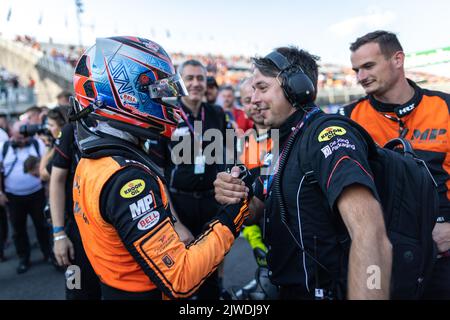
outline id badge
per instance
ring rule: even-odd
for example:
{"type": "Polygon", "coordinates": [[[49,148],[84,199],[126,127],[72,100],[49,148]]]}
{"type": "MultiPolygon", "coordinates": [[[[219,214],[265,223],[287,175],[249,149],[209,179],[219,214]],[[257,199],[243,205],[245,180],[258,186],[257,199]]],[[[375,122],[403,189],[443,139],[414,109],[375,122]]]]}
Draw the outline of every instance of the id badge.
{"type": "Polygon", "coordinates": [[[236,142],[236,149],[237,153],[242,153],[242,139],[240,139],[238,138],[236,142]]]}
{"type": "Polygon", "coordinates": [[[204,155],[200,155],[195,157],[195,163],[194,161],[195,166],[194,170],[194,174],[204,174],[205,172],[205,168],[206,158],[204,155]]]}

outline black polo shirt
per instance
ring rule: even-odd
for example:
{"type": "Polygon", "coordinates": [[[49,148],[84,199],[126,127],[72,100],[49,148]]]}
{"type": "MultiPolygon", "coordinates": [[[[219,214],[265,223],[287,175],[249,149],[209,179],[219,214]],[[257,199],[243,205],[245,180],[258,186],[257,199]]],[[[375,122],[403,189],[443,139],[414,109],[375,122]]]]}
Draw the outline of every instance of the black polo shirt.
{"type": "MultiPolygon", "coordinates": [[[[216,178],[218,172],[223,171],[225,167],[225,164],[209,163],[205,163],[204,173],[196,173],[194,164],[196,155],[194,151],[194,141],[199,141],[198,136],[194,137],[193,130],[195,121],[202,121],[202,136],[208,129],[217,129],[221,134],[222,140],[216,142],[214,138],[209,141],[201,140],[202,150],[205,154],[209,154],[208,150],[212,150],[213,144],[221,147],[223,156],[220,162],[224,162],[226,139],[226,125],[225,114],[219,106],[202,103],[200,107],[197,115],[194,115],[189,108],[184,105],[180,100],[179,102],[186,118],[181,121],[174,132],[168,147],[168,159],[171,159],[165,169],[165,176],[169,187],[188,192],[197,191],[204,191],[213,189],[213,183],[216,178]],[[184,139],[188,139],[191,147],[190,154],[186,155],[182,152],[179,143],[182,144],[184,139]],[[190,163],[175,164],[181,162],[179,158],[188,158],[190,163]]],[[[212,156],[216,158],[216,152],[211,152],[212,156]]]]}
{"type": "MultiPolygon", "coordinates": [[[[370,189],[376,198],[378,197],[367,157],[367,146],[365,141],[356,130],[344,122],[336,120],[331,120],[314,129],[309,137],[301,140],[301,136],[309,125],[314,126],[314,118],[327,116],[320,112],[309,118],[297,135],[285,165],[281,172],[281,192],[286,208],[286,221],[289,229],[283,224],[280,214],[280,203],[274,192],[274,183],[269,184],[265,203],[266,209],[264,219],[264,239],[269,248],[268,259],[271,280],[274,284],[287,287],[296,286],[297,297],[313,298],[317,280],[322,289],[332,288],[331,281],[339,279],[345,284],[350,238],[336,206],[336,203],[344,188],[356,184],[363,185],[370,189]],[[315,173],[314,179],[306,178],[302,169],[301,159],[308,159],[315,173]],[[307,143],[307,156],[300,158],[300,143],[307,143]],[[312,260],[311,255],[329,270],[327,272],[312,260]],[[300,250],[299,245],[303,247],[307,253],[300,250]]],[[[296,111],[280,129],[281,147],[286,142],[292,130],[304,117],[303,111],[296,111]]]]}
{"type": "Polygon", "coordinates": [[[54,156],[52,160],[52,166],[68,170],[65,186],[66,199],[65,204],[65,211],[68,218],[73,219],[73,202],[72,189],[73,180],[78,157],[77,150],[75,146],[74,131],[74,127],[73,123],[68,123],[62,127],[60,136],[56,139],[54,148],[55,148],[54,156]]]}

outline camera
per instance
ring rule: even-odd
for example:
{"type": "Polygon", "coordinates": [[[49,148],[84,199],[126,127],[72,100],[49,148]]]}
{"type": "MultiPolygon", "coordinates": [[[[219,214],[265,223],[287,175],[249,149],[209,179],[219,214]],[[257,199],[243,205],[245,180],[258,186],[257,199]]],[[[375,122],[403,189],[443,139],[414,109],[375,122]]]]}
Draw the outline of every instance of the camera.
{"type": "Polygon", "coordinates": [[[20,134],[21,134],[26,137],[33,136],[36,134],[50,134],[50,133],[47,127],[47,124],[40,124],[36,125],[22,125],[19,130],[20,134]]]}
{"type": "Polygon", "coordinates": [[[48,130],[47,117],[44,117],[44,118],[41,124],[30,124],[22,125],[19,130],[20,134],[21,134],[25,137],[29,137],[33,136],[37,134],[42,134],[46,135],[51,136],[51,132],[48,130]]]}

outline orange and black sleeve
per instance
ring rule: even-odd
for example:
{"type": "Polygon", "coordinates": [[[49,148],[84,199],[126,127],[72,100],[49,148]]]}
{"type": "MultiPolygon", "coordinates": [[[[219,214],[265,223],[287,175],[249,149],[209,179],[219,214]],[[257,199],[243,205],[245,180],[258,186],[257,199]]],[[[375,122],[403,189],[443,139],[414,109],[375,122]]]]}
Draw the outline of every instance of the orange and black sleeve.
{"type": "Polygon", "coordinates": [[[235,236],[227,226],[217,220],[212,221],[204,233],[188,246],[181,242],[174,228],[172,216],[162,183],[155,175],[139,166],[128,166],[117,172],[108,181],[102,189],[100,200],[100,211],[105,222],[113,225],[124,245],[153,283],[166,295],[171,298],[183,298],[192,295],[222,261],[225,255],[230,249],[235,236]]]}

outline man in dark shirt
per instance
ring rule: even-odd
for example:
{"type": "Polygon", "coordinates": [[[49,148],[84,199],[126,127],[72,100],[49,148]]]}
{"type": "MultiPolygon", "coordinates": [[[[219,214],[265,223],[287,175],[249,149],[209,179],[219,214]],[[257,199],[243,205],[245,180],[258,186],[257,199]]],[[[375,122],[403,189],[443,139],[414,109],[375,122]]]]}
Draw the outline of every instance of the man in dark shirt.
{"type": "MultiPolygon", "coordinates": [[[[182,97],[179,101],[181,108],[182,120],[173,134],[169,147],[170,154],[167,158],[172,160],[165,169],[165,175],[169,188],[171,200],[175,210],[183,224],[191,231],[194,237],[198,236],[202,231],[204,226],[219,209],[219,205],[214,198],[213,183],[218,172],[223,171],[222,159],[207,159],[203,152],[213,141],[204,141],[203,133],[210,129],[216,129],[225,137],[226,124],[225,115],[220,107],[203,102],[206,89],[206,69],[199,61],[189,60],[181,64],[178,71],[182,77],[188,91],[190,95],[182,97]],[[180,150],[187,144],[191,147],[190,154],[184,154],[190,150],[180,150]]],[[[219,299],[220,286],[216,270],[201,288],[198,294],[198,299],[219,299]]],[[[213,153],[213,157],[220,156],[213,153]]],[[[220,144],[224,145],[225,141],[220,144]]]]}
{"type": "MultiPolygon", "coordinates": [[[[73,123],[68,123],[62,129],[60,136],[55,142],[55,150],[54,157],[52,161],[52,172],[50,178],[50,203],[54,237],[54,253],[59,265],[68,266],[73,264],[80,267],[81,275],[81,288],[75,288],[71,289],[66,286],[66,300],[89,300],[101,298],[100,283],[85,253],[78,228],[74,219],[73,210],[73,203],[72,188],[75,168],[80,156],[74,140],[74,127],[73,123]]],[[[72,275],[66,272],[66,278],[72,275]]]]}
{"type": "MultiPolygon", "coordinates": [[[[251,201],[260,204],[249,209],[259,208],[259,215],[264,207],[264,238],[269,250],[267,257],[270,281],[279,287],[281,299],[321,299],[326,298],[373,299],[389,299],[390,276],[392,263],[392,247],[386,233],[381,206],[368,162],[367,145],[359,133],[345,122],[332,119],[314,127],[314,119],[327,116],[320,111],[314,103],[318,72],[316,58],[305,51],[290,47],[277,49],[265,57],[254,59],[255,69],[252,84],[254,91],[251,101],[261,109],[265,125],[279,129],[281,155],[275,163],[276,154],[266,158],[275,169],[275,173],[263,178],[260,188],[255,188],[255,196],[251,201]],[[369,269],[375,266],[379,272],[380,285],[375,288],[368,286],[369,269]],[[308,174],[301,159],[311,159],[313,176],[308,174]],[[301,147],[306,154],[300,156],[301,147]],[[309,131],[310,135],[304,136],[305,130],[309,131]]],[[[220,173],[215,184],[216,199],[222,203],[238,202],[250,191],[238,178],[234,167],[231,174],[220,173]]]]}

